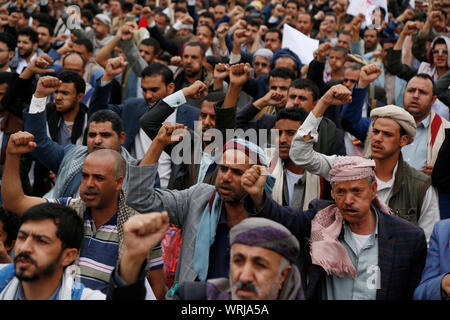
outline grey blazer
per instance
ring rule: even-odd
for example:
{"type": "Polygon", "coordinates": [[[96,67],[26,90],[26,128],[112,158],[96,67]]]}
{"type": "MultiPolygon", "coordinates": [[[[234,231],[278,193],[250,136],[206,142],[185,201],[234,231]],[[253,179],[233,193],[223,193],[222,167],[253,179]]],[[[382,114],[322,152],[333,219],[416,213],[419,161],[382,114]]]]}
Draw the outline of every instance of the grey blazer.
{"type": "Polygon", "coordinates": [[[176,274],[174,279],[175,283],[183,281],[195,281],[197,277],[197,273],[193,270],[193,264],[195,244],[198,228],[203,212],[215,190],[215,186],[203,183],[196,184],[188,189],[182,190],[177,190],[159,189],[154,187],[158,164],[138,166],[129,165],[129,176],[126,203],[131,207],[139,212],[168,211],[170,222],[182,228],[182,242],[176,274]]]}

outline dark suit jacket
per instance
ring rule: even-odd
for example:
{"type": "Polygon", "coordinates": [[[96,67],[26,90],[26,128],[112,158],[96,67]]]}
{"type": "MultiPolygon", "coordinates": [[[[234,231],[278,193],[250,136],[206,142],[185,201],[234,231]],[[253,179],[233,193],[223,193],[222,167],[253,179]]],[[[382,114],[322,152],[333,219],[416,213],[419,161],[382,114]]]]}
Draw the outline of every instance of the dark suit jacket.
{"type": "MultiPolygon", "coordinates": [[[[378,231],[379,235],[378,242],[379,249],[378,264],[381,271],[381,288],[377,290],[376,300],[389,300],[412,299],[414,291],[420,281],[425,262],[427,251],[427,245],[423,230],[401,218],[378,211],[378,231]]],[[[311,221],[317,212],[324,208],[323,200],[313,200],[307,211],[281,206],[267,196],[264,206],[258,215],[279,222],[288,228],[298,239],[303,244],[309,239],[311,231],[311,221]]],[[[310,265],[309,280],[305,292],[305,299],[321,299],[323,285],[326,278],[326,271],[318,265],[310,265]]],[[[245,207],[252,214],[254,206],[251,200],[247,196],[245,207]]],[[[308,249],[307,245],[303,246],[303,250],[308,249]]]]}
{"type": "MultiPolygon", "coordinates": [[[[315,151],[322,153],[326,155],[331,155],[335,154],[340,155],[346,155],[344,139],[344,131],[336,127],[334,123],[329,119],[324,117],[321,122],[318,129],[319,135],[318,142],[315,143],[313,147],[315,151]]],[[[237,128],[242,128],[243,130],[247,130],[251,128],[256,130],[265,129],[269,131],[276,124],[276,115],[264,114],[256,120],[252,120],[260,111],[251,102],[240,109],[237,113],[236,120],[237,128]]]]}
{"type": "MultiPolygon", "coordinates": [[[[123,147],[130,151],[135,137],[138,133],[140,128],[139,121],[142,115],[150,109],[145,100],[141,98],[131,98],[126,100],[124,104],[117,105],[108,103],[111,93],[112,81],[102,88],[100,84],[101,79],[99,79],[92,98],[88,113],[89,118],[94,112],[104,109],[108,109],[114,111],[122,118],[124,131],[126,134],[126,138],[123,147]]],[[[182,105],[177,108],[176,122],[181,123],[192,129],[194,128],[194,121],[198,121],[199,110],[187,105],[182,105]]]]}
{"type": "MultiPolygon", "coordinates": [[[[151,139],[155,138],[164,121],[174,110],[162,100],[159,100],[155,105],[142,116],[140,122],[141,127],[151,139]]],[[[171,175],[169,180],[168,189],[176,189],[181,190],[186,189],[197,183],[198,175],[200,164],[193,163],[187,164],[184,163],[180,164],[172,164],[171,169],[171,175]]],[[[236,106],[234,107],[225,109],[218,103],[215,107],[216,119],[215,128],[221,131],[224,138],[226,137],[225,129],[235,129],[236,125],[236,106]]],[[[210,172],[208,172],[203,181],[205,183],[214,184],[217,172],[216,168],[210,172]]],[[[194,135],[194,131],[191,131],[191,135],[192,141],[191,146],[194,148],[201,146],[195,145],[196,141],[193,139],[194,135]]],[[[170,145],[165,148],[165,152],[169,154],[175,145],[170,145]]]]}

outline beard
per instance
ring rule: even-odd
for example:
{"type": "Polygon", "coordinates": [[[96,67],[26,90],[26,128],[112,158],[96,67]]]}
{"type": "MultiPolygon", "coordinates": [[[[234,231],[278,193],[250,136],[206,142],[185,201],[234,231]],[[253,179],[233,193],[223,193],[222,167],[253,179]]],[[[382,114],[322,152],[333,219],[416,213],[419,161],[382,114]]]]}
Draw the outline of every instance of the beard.
{"type": "Polygon", "coordinates": [[[58,267],[62,254],[62,249],[57,258],[50,263],[44,267],[39,267],[37,263],[29,254],[25,253],[21,253],[15,257],[14,262],[16,271],[15,275],[20,281],[31,282],[36,281],[42,278],[48,277],[54,274],[58,267]],[[33,274],[29,275],[25,275],[26,269],[17,269],[16,263],[19,258],[23,258],[24,259],[35,266],[35,270],[33,274]]]}
{"type": "Polygon", "coordinates": [[[19,50],[19,55],[21,58],[26,59],[30,57],[33,51],[32,47],[31,49],[30,49],[26,51],[22,54],[21,55],[19,50]]]}

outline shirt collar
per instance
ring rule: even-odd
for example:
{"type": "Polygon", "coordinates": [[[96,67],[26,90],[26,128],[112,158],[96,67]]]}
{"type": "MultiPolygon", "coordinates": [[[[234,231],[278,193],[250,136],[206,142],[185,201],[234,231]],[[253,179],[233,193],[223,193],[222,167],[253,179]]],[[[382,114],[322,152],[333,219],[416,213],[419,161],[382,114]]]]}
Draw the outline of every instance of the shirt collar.
{"type": "MultiPolygon", "coordinates": [[[[375,228],[372,234],[371,235],[375,236],[376,239],[378,236],[378,211],[374,205],[372,204],[371,203],[371,208],[372,210],[375,214],[376,223],[375,224],[375,228]]],[[[347,220],[343,219],[343,223],[344,227],[343,229],[350,232],[351,230],[349,224],[345,221],[347,220]]]]}
{"type": "Polygon", "coordinates": [[[417,127],[419,127],[421,124],[424,128],[428,129],[428,128],[430,124],[431,118],[431,114],[429,114],[426,118],[419,123],[417,127]]]}

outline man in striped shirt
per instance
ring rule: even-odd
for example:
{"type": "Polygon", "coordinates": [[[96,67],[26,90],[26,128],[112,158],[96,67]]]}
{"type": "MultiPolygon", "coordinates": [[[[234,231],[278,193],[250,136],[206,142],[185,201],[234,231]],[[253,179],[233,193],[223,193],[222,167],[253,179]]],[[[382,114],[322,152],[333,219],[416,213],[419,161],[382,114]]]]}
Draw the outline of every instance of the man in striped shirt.
{"type": "MultiPolygon", "coordinates": [[[[33,135],[27,132],[18,132],[11,136],[7,151],[5,169],[8,173],[3,177],[2,193],[5,208],[20,215],[29,208],[42,202],[54,202],[64,204],[74,209],[84,220],[84,237],[79,256],[79,264],[82,282],[86,287],[106,293],[111,273],[121,257],[123,244],[123,225],[128,218],[139,213],[125,204],[125,196],[122,190],[122,185],[126,169],[126,163],[124,159],[117,151],[110,149],[101,149],[90,153],[86,158],[83,165],[80,189],[80,199],[67,198],[49,199],[28,196],[24,194],[20,184],[19,167],[20,154],[31,152],[37,145],[33,140],[33,135]]],[[[159,271],[153,273],[153,277],[162,276],[162,256],[160,244],[149,253],[148,261],[149,275],[152,276],[152,271],[159,271]]],[[[114,134],[109,122],[109,127],[100,131],[109,131],[114,134]]],[[[148,285],[147,291],[150,296],[154,294],[148,285]]]]}

